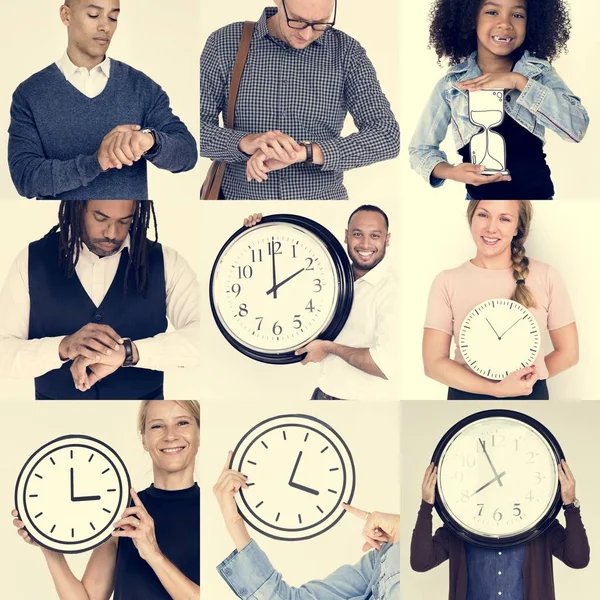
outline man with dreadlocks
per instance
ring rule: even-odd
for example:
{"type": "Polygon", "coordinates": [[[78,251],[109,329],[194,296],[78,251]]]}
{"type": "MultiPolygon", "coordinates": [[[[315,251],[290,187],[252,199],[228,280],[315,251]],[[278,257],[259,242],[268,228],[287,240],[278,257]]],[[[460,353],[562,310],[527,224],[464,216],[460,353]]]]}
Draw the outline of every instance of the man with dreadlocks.
{"type": "Polygon", "coordinates": [[[36,399],[161,399],[163,395],[163,369],[197,365],[199,350],[199,288],[195,275],[185,260],[173,250],[159,244],[153,203],[149,201],[117,200],[62,201],[59,210],[59,223],[41,239],[30,244],[15,260],[0,295],[0,376],[35,377],[36,399]],[[153,223],[154,241],[147,239],[147,232],[153,223]],[[166,333],[168,318],[176,331],[166,333]]]}
{"type": "Polygon", "coordinates": [[[42,199],[109,199],[130,198],[139,200],[148,199],[146,162],[175,173],[192,169],[197,161],[197,143],[184,124],[171,110],[167,94],[148,76],[124,63],[107,57],[106,53],[116,29],[120,12],[120,0],[95,0],[92,4],[81,0],[65,0],[59,14],[67,30],[68,48],[61,58],[21,83],[13,94],[9,132],[8,161],[13,182],[20,195],[42,199]]]}

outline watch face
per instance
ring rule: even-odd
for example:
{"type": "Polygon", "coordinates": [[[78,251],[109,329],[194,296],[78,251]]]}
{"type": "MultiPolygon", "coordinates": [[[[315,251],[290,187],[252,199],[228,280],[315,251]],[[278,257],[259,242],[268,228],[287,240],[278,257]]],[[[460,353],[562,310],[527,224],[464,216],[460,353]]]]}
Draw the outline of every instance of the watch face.
{"type": "Polygon", "coordinates": [[[554,437],[541,424],[527,416],[511,411],[496,410],[483,412],[463,420],[445,435],[434,454],[434,461],[438,466],[438,480],[436,492],[436,506],[441,517],[455,533],[469,541],[487,546],[510,545],[534,538],[553,520],[561,507],[557,463],[564,456],[554,437]]]}
{"type": "Polygon", "coordinates": [[[130,479],[123,461],[111,448],[101,441],[91,437],[80,435],[68,435],[56,439],[42,446],[27,460],[18,477],[15,490],[15,500],[17,511],[29,534],[38,544],[60,553],[78,553],[92,549],[108,539],[113,529],[111,524],[117,520],[128,505],[130,484],[130,479]]]}
{"type": "Polygon", "coordinates": [[[334,339],[343,327],[350,311],[353,291],[353,275],[347,256],[339,242],[323,226],[302,217],[287,215],[275,215],[263,218],[258,225],[248,228],[243,227],[231,237],[221,250],[213,267],[210,285],[210,298],[213,315],[223,335],[236,349],[254,359],[270,363],[290,363],[302,360],[303,356],[295,356],[294,352],[316,338],[334,339]]]}
{"type": "Polygon", "coordinates": [[[355,486],[355,469],[351,453],[343,440],[329,425],[311,416],[303,415],[284,415],[267,419],[253,428],[239,441],[232,457],[231,467],[248,476],[248,488],[242,488],[237,499],[238,508],[245,521],[255,529],[272,538],[287,541],[294,541],[312,538],[328,530],[340,520],[345,512],[340,504],[352,502],[355,486]]]}
{"type": "Polygon", "coordinates": [[[533,365],[541,346],[539,326],[532,313],[524,306],[512,300],[504,299],[492,299],[479,304],[467,315],[460,329],[459,346],[463,357],[469,367],[478,374],[488,379],[501,380],[514,371],[533,365]]]}

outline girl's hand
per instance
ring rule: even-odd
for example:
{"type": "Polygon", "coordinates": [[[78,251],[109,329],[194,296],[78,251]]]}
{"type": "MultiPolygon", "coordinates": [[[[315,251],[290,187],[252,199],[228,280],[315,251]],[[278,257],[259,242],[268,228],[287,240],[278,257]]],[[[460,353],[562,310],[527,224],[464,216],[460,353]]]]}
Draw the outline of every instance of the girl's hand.
{"type": "Polygon", "coordinates": [[[243,225],[248,228],[254,226],[259,223],[262,219],[262,213],[255,213],[248,216],[248,217],[244,219],[243,225]]]}
{"type": "Polygon", "coordinates": [[[400,520],[400,516],[396,514],[377,512],[370,513],[347,504],[342,504],[344,509],[355,516],[366,521],[362,534],[366,540],[361,549],[365,551],[372,549],[380,550],[383,543],[399,541],[400,520]]]}
{"type": "Polygon", "coordinates": [[[13,521],[13,525],[17,528],[17,532],[20,537],[22,537],[25,542],[33,546],[40,547],[29,535],[25,528],[24,524],[18,517],[18,513],[16,509],[11,510],[11,514],[14,518],[13,521]]]}
{"type": "Polygon", "coordinates": [[[539,379],[535,365],[530,366],[513,372],[495,385],[493,395],[499,398],[508,397],[526,396],[531,394],[535,382],[539,379]]]}
{"type": "Polygon", "coordinates": [[[575,479],[566,461],[563,458],[558,465],[558,475],[560,484],[562,501],[564,505],[572,504],[576,498],[575,487],[575,479]]]}
{"type": "Polygon", "coordinates": [[[476,186],[484,185],[497,182],[510,181],[511,179],[510,175],[504,175],[500,173],[492,175],[484,175],[480,174],[485,170],[485,165],[475,165],[471,163],[461,163],[451,167],[445,178],[471,185],[476,186]]]}
{"type": "Polygon", "coordinates": [[[131,538],[141,558],[150,564],[156,559],[162,557],[162,555],[156,539],[154,521],[145,508],[134,489],[129,490],[135,506],[126,509],[123,513],[121,519],[113,523],[114,530],[111,535],[117,538],[124,537],[131,538]]]}
{"type": "Polygon", "coordinates": [[[435,501],[435,489],[437,481],[437,476],[438,468],[432,462],[427,468],[425,472],[424,478],[422,484],[422,499],[429,504],[433,505],[435,501]]]}
{"type": "Polygon", "coordinates": [[[509,90],[516,89],[522,92],[528,82],[528,78],[521,74],[512,72],[504,72],[500,73],[488,73],[472,79],[457,83],[458,88],[465,91],[477,91],[487,89],[505,89],[509,90]]]}

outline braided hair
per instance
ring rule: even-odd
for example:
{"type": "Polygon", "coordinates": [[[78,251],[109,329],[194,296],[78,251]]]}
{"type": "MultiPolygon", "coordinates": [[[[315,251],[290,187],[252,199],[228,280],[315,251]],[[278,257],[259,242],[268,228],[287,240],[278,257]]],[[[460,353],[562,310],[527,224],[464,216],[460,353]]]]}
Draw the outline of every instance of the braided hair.
{"type": "MultiPolygon", "coordinates": [[[[510,299],[515,301],[528,308],[536,307],[535,298],[529,287],[525,284],[529,273],[529,260],[526,255],[526,250],[524,245],[529,233],[531,221],[533,217],[533,206],[530,200],[519,200],[519,205],[517,231],[516,235],[511,239],[511,255],[513,276],[516,282],[516,287],[510,299]]],[[[478,205],[480,200],[473,200],[469,202],[467,213],[467,218],[470,226],[478,205]]]]}
{"type": "MultiPolygon", "coordinates": [[[[148,280],[148,243],[155,245],[158,240],[157,222],[153,202],[149,200],[135,201],[135,212],[129,229],[130,241],[130,249],[125,274],[124,297],[127,293],[127,281],[131,267],[135,270],[136,291],[137,295],[146,293],[148,280]],[[154,240],[147,240],[147,234],[151,218],[154,224],[154,240]]],[[[50,230],[46,236],[52,235],[58,232],[59,238],[59,264],[68,279],[72,278],[75,273],[75,268],[79,258],[82,241],[82,232],[84,228],[84,214],[87,204],[86,200],[61,201],[58,213],[59,223],[50,230]]]]}

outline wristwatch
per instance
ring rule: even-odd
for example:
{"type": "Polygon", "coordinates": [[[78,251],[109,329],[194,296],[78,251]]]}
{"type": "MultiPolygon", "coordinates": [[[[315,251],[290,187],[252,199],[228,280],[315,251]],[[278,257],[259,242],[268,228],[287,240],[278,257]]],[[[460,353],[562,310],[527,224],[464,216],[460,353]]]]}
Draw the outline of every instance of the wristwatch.
{"type": "Polygon", "coordinates": [[[141,130],[141,133],[147,134],[151,134],[154,140],[154,142],[151,148],[144,152],[143,155],[155,153],[159,148],[160,147],[155,130],[151,128],[145,128],[141,130]]]}
{"type": "Polygon", "coordinates": [[[309,141],[301,141],[300,143],[305,147],[306,151],[306,158],[305,162],[311,164],[313,163],[313,143],[309,141]]]}
{"type": "Polygon", "coordinates": [[[130,338],[123,338],[123,346],[125,353],[125,358],[122,364],[122,367],[129,367],[133,366],[133,349],[132,342],[130,338]]]}
{"type": "Polygon", "coordinates": [[[570,507],[576,508],[580,508],[580,502],[576,497],[573,502],[569,504],[563,504],[563,509],[572,508],[570,507]]]}

